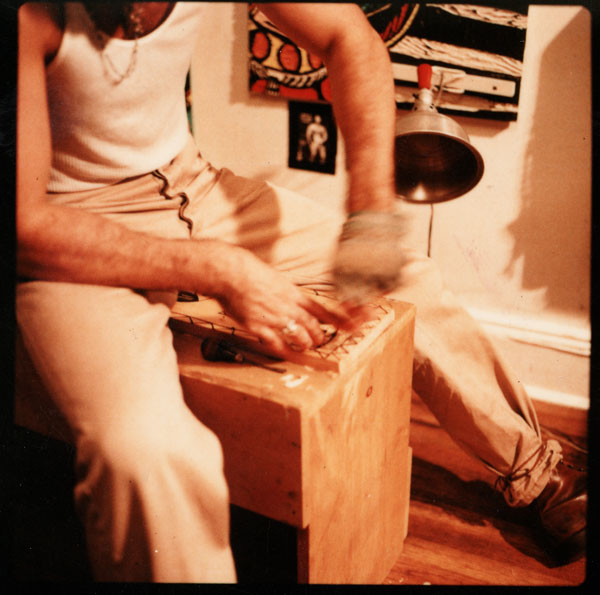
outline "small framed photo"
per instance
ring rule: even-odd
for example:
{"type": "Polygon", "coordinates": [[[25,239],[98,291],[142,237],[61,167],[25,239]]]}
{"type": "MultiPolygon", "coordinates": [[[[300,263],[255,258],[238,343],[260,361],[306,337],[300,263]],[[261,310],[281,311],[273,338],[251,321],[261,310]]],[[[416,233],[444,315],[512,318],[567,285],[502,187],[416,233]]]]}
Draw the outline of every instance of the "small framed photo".
{"type": "Polygon", "coordinates": [[[301,169],[331,174],[335,174],[335,167],[337,148],[337,128],[334,118],[331,104],[326,103],[289,101],[289,155],[288,164],[290,168],[301,169]]]}

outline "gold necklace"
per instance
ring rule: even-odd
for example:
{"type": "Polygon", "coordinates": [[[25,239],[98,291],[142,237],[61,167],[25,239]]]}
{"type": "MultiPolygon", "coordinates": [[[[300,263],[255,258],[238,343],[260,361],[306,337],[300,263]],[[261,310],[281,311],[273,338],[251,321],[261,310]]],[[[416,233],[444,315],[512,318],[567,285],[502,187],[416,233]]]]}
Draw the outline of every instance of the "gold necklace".
{"type": "Polygon", "coordinates": [[[115,84],[119,84],[131,75],[136,65],[138,48],[138,40],[143,34],[143,28],[141,20],[141,7],[133,5],[127,17],[132,29],[134,44],[130,56],[127,68],[123,72],[116,66],[108,54],[107,49],[108,43],[111,37],[101,30],[95,24],[95,31],[97,39],[102,44],[101,57],[105,74],[111,78],[115,84]]]}

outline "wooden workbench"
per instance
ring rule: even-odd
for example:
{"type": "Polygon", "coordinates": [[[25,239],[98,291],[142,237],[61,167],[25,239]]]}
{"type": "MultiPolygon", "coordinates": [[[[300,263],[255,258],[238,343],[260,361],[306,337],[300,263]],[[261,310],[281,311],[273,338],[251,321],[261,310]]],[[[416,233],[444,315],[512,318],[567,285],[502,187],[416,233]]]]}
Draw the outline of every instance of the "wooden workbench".
{"type": "MultiPolygon", "coordinates": [[[[317,352],[298,354],[297,361],[275,362],[265,358],[259,361],[286,371],[277,372],[254,365],[203,361],[199,351],[202,338],[207,335],[223,338],[244,349],[244,337],[213,303],[177,304],[172,321],[184,392],[191,411],[219,436],[224,450],[226,472],[232,503],[297,528],[298,582],[321,583],[379,584],[385,578],[400,553],[407,530],[411,464],[409,434],[414,323],[415,309],[410,304],[380,301],[378,318],[365,326],[358,335],[338,335],[317,352]]],[[[259,360],[252,345],[246,353],[259,360]]]]}

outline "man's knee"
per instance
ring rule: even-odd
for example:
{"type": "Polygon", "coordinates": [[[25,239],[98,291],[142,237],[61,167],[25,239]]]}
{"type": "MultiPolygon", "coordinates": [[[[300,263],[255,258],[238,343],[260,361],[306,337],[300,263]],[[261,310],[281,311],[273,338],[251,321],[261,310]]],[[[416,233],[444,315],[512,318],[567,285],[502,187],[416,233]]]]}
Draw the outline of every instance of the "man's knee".
{"type": "Polygon", "coordinates": [[[195,483],[199,489],[205,484],[217,498],[228,496],[223,471],[223,456],[221,444],[214,433],[190,414],[179,419],[174,416],[153,416],[143,413],[128,423],[121,419],[81,435],[77,441],[77,455],[78,477],[91,485],[108,481],[112,486],[121,485],[137,486],[136,491],[144,491],[145,482],[177,481],[183,484],[195,483]]]}

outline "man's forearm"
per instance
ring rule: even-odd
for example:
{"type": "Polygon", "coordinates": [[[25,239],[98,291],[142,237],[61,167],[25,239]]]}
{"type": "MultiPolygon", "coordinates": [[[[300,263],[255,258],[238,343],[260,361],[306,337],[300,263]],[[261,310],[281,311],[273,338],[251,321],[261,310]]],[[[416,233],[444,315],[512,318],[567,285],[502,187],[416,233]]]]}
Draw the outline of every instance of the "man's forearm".
{"type": "Polygon", "coordinates": [[[234,262],[236,248],[217,241],[195,241],[165,239],[133,231],[97,215],[69,207],[48,206],[36,215],[27,213],[27,220],[18,225],[17,271],[20,275],[34,279],[76,282],[92,284],[123,286],[142,289],[183,290],[218,295],[223,291],[224,273],[234,262]]]}
{"type": "Polygon", "coordinates": [[[349,212],[364,210],[392,211],[394,201],[394,170],[393,155],[395,116],[395,102],[393,76],[388,50],[357,4],[320,3],[303,3],[268,3],[259,5],[262,11],[286,34],[307,50],[321,57],[326,65],[331,86],[333,107],[345,144],[350,182],[347,208],[349,212]]]}
{"type": "Polygon", "coordinates": [[[361,40],[363,45],[346,36],[331,46],[327,61],[335,113],[345,142],[346,156],[350,181],[347,208],[348,212],[367,210],[392,210],[394,199],[394,175],[393,152],[395,114],[395,104],[393,78],[387,50],[373,30],[371,35],[363,34],[361,40]],[[348,55],[353,55],[352,60],[348,60],[348,55]]]}

